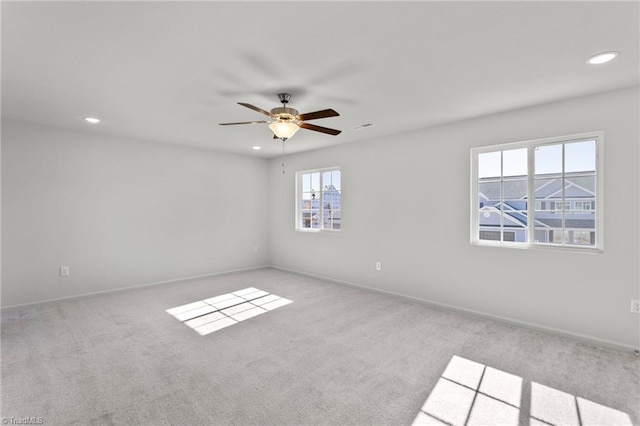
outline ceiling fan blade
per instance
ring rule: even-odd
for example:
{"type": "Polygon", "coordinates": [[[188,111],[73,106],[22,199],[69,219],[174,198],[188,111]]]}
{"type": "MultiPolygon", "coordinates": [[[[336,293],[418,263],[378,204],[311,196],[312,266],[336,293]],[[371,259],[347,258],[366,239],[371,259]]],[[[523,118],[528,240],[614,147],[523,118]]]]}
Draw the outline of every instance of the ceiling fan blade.
{"type": "Polygon", "coordinates": [[[332,109],[327,109],[308,113],[300,114],[297,118],[301,121],[305,121],[317,119],[330,117],[339,116],[339,113],[332,109]]]}
{"type": "Polygon", "coordinates": [[[253,105],[246,103],[238,102],[238,104],[253,110],[270,117],[273,117],[271,113],[253,105]]]}
{"type": "Polygon", "coordinates": [[[253,124],[268,123],[268,121],[249,121],[245,122],[239,122],[223,123],[219,123],[219,125],[230,125],[249,124],[253,124]]]}
{"type": "Polygon", "coordinates": [[[299,124],[299,127],[309,130],[320,132],[336,136],[342,132],[339,130],[323,127],[303,122],[299,124]]]}

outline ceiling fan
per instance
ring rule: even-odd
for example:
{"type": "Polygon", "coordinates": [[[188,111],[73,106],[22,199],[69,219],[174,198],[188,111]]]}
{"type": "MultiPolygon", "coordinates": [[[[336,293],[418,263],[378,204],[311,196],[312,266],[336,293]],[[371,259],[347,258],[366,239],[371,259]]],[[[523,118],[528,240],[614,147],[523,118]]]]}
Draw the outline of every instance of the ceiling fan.
{"type": "Polygon", "coordinates": [[[259,121],[238,122],[228,123],[218,123],[222,125],[254,124],[269,123],[269,128],[274,132],[274,139],[282,139],[283,141],[293,136],[299,128],[315,131],[335,136],[341,133],[342,131],[307,123],[306,121],[337,116],[340,116],[334,109],[327,109],[303,114],[299,114],[297,110],[286,106],[292,96],[287,93],[279,93],[278,97],[283,106],[274,108],[269,112],[253,105],[246,103],[238,102],[238,104],[270,117],[272,121],[263,120],[259,121]]]}

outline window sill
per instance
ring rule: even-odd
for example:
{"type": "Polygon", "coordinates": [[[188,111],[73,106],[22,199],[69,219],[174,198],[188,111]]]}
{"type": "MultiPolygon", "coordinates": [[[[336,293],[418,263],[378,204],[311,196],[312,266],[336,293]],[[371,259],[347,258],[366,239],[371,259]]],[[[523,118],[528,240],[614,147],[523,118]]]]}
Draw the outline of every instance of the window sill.
{"type": "Polygon", "coordinates": [[[599,247],[563,246],[547,244],[506,243],[500,242],[491,243],[491,242],[470,241],[472,246],[485,247],[493,247],[510,249],[523,250],[545,251],[558,252],[580,253],[599,254],[603,254],[603,249],[599,247]]]}
{"type": "Polygon", "coordinates": [[[336,234],[341,232],[341,230],[320,229],[313,229],[299,228],[295,230],[297,231],[295,232],[305,233],[316,234],[323,233],[336,234]]]}

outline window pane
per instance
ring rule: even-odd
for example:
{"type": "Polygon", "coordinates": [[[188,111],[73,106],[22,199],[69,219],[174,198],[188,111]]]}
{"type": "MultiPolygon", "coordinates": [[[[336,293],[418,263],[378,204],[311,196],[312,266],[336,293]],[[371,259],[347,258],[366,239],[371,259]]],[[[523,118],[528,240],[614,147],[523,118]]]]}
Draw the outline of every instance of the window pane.
{"type": "Polygon", "coordinates": [[[322,182],[323,190],[327,189],[327,188],[331,187],[332,183],[332,172],[328,171],[329,172],[323,172],[322,175],[322,182]]]}
{"type": "Polygon", "coordinates": [[[332,183],[334,187],[338,190],[341,190],[341,171],[339,170],[335,170],[331,172],[332,174],[332,183]]]}
{"type": "Polygon", "coordinates": [[[581,212],[572,211],[565,214],[565,228],[573,230],[569,234],[569,239],[568,244],[592,245],[591,238],[591,234],[595,234],[595,214],[588,212],[581,212]]]}
{"type": "Polygon", "coordinates": [[[535,242],[542,243],[552,243],[562,239],[563,220],[562,205],[563,207],[562,192],[562,178],[553,178],[551,179],[536,179],[534,182],[536,207],[534,212],[535,234],[535,242]]]}
{"type": "Polygon", "coordinates": [[[501,240],[501,235],[500,231],[493,231],[495,230],[488,231],[484,230],[480,230],[479,234],[479,238],[480,240],[499,241],[501,240]]]}
{"type": "Polygon", "coordinates": [[[595,232],[587,230],[575,230],[570,232],[571,239],[569,244],[577,245],[592,246],[595,244],[595,237],[594,239],[595,232]]]}
{"type": "Polygon", "coordinates": [[[590,176],[576,176],[578,177],[570,176],[566,177],[565,182],[565,197],[569,199],[570,198],[591,199],[595,200],[596,184],[596,175],[590,176]]]}
{"type": "Polygon", "coordinates": [[[528,209],[527,192],[527,181],[524,179],[503,182],[503,195],[504,199],[502,204],[503,216],[503,226],[505,231],[503,234],[504,241],[527,242],[528,238],[527,226],[528,222],[527,209],[528,209]]]}
{"type": "Polygon", "coordinates": [[[478,178],[495,177],[501,177],[501,151],[495,151],[497,152],[482,153],[478,155],[478,178]]]}
{"type": "Polygon", "coordinates": [[[596,176],[580,176],[578,177],[567,177],[566,180],[565,196],[569,199],[579,198],[570,202],[570,209],[565,214],[565,228],[569,230],[565,244],[571,245],[588,246],[595,246],[596,234],[595,190],[596,180],[596,176]]]}
{"type": "Polygon", "coordinates": [[[307,229],[311,228],[311,222],[312,210],[314,201],[313,200],[315,196],[312,192],[311,183],[311,173],[306,173],[301,176],[302,187],[300,205],[300,228],[307,229]]]}
{"type": "Polygon", "coordinates": [[[499,230],[501,226],[501,212],[494,208],[484,208],[479,210],[478,215],[478,223],[481,229],[494,228],[499,230]]]}
{"type": "Polygon", "coordinates": [[[332,229],[337,230],[341,229],[341,210],[333,210],[332,213],[332,229]]]}
{"type": "Polygon", "coordinates": [[[563,244],[567,239],[568,241],[568,231],[562,232],[562,230],[555,230],[550,232],[552,232],[552,239],[549,243],[558,244],[563,244]]]}
{"type": "Polygon", "coordinates": [[[548,230],[544,229],[538,229],[536,226],[535,233],[535,243],[548,243],[548,230]]]}
{"type": "MultiPolygon", "coordinates": [[[[520,220],[516,220],[512,214],[506,211],[503,214],[503,231],[504,241],[510,241],[523,243],[528,241],[528,234],[526,226],[526,222],[522,223],[520,220]]],[[[526,214],[525,216],[524,216],[526,221],[526,214]]]]}
{"type": "Polygon", "coordinates": [[[311,226],[311,214],[310,210],[303,210],[301,216],[301,222],[300,226],[303,228],[310,228],[311,226]]]}
{"type": "Polygon", "coordinates": [[[321,225],[322,229],[331,229],[331,210],[329,209],[323,209],[322,216],[322,223],[321,225]]]}
{"type": "Polygon", "coordinates": [[[516,233],[511,231],[504,231],[503,234],[503,239],[504,241],[515,242],[516,240],[516,233]]]}
{"type": "Polygon", "coordinates": [[[311,228],[314,229],[320,229],[320,224],[321,226],[320,219],[320,214],[319,210],[315,209],[313,209],[310,216],[311,228]]]}
{"type": "Polygon", "coordinates": [[[311,175],[309,174],[303,174],[302,177],[302,191],[305,192],[309,192],[311,189],[311,175]]]}
{"type": "Polygon", "coordinates": [[[335,190],[330,190],[323,193],[323,208],[327,208],[331,209],[340,208],[341,200],[341,193],[335,190]]]}
{"type": "Polygon", "coordinates": [[[570,143],[565,144],[565,173],[578,172],[595,172],[596,164],[596,145],[595,140],[591,140],[587,141],[570,143]]]}
{"type": "Polygon", "coordinates": [[[557,144],[555,145],[544,145],[535,148],[535,174],[538,175],[562,173],[562,144],[557,144]]]}
{"type": "MultiPolygon", "coordinates": [[[[503,182],[502,197],[505,202],[509,202],[513,205],[521,206],[526,203],[528,188],[528,184],[526,179],[518,179],[510,178],[514,180],[506,180],[503,182]]],[[[525,211],[527,206],[524,206],[525,211]]]]}
{"type": "Polygon", "coordinates": [[[561,178],[554,178],[550,179],[537,179],[534,181],[535,197],[535,201],[539,201],[546,206],[540,210],[554,210],[554,201],[562,201],[563,183],[561,178]]]}
{"type": "Polygon", "coordinates": [[[320,173],[311,173],[311,190],[314,191],[318,191],[321,189],[320,186],[320,173]]]}
{"type": "Polygon", "coordinates": [[[478,184],[479,202],[486,206],[492,206],[501,201],[501,183],[498,181],[494,181],[492,182],[481,182],[478,184]]]}
{"type": "Polygon", "coordinates": [[[519,149],[503,151],[503,176],[526,176],[528,167],[527,160],[527,148],[523,148],[519,149]]]}

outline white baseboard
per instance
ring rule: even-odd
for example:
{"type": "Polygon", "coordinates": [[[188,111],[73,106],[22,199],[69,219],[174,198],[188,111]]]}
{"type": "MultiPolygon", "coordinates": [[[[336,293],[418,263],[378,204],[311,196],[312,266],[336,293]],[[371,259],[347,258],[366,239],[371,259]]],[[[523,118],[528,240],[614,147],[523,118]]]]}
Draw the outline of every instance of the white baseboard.
{"type": "Polygon", "coordinates": [[[495,321],[548,334],[552,334],[558,336],[619,351],[635,353],[637,355],[640,348],[614,341],[602,339],[596,337],[540,325],[479,311],[459,307],[390,291],[380,289],[357,283],[337,279],[287,268],[272,265],[271,268],[304,276],[320,279],[338,284],[345,285],[362,289],[425,304],[433,307],[481,318],[495,321]]]}
{"type": "Polygon", "coordinates": [[[0,308],[0,312],[21,308],[32,307],[49,303],[68,300],[79,299],[94,296],[148,287],[175,283],[185,281],[210,277],[254,270],[268,268],[271,266],[267,265],[261,265],[259,266],[217,272],[194,276],[180,278],[136,285],[101,291],[80,294],[76,295],[44,300],[22,304],[8,306],[0,308]]]}

